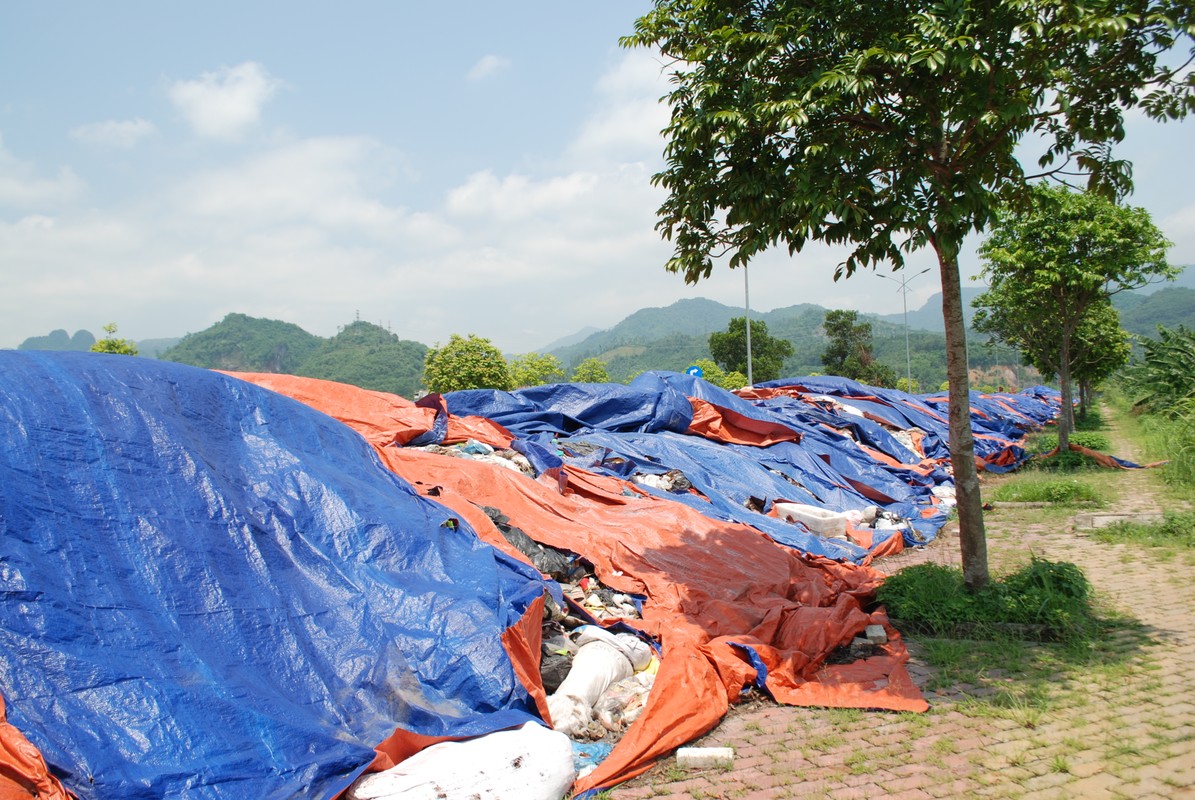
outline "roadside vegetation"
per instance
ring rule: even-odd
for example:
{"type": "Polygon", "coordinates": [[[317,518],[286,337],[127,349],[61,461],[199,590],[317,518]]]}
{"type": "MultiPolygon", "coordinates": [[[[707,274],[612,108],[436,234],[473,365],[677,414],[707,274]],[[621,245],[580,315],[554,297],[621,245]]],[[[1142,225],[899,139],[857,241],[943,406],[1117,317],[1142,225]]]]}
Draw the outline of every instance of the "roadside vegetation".
{"type": "Polygon", "coordinates": [[[975,591],[966,590],[961,569],[932,563],[909,567],[888,578],[880,588],[877,599],[904,630],[929,637],[975,640],[1008,638],[1040,641],[1091,642],[1099,626],[1092,604],[1092,588],[1082,571],[1074,564],[1044,560],[1034,556],[1027,565],[1005,576],[996,576],[987,586],[975,591]]]}
{"type": "Polygon", "coordinates": [[[1106,501],[1103,494],[1092,483],[1079,480],[1073,477],[1060,476],[1043,478],[1031,478],[1000,484],[989,496],[992,501],[1008,503],[1044,503],[1060,505],[1104,505],[1106,501]]]}

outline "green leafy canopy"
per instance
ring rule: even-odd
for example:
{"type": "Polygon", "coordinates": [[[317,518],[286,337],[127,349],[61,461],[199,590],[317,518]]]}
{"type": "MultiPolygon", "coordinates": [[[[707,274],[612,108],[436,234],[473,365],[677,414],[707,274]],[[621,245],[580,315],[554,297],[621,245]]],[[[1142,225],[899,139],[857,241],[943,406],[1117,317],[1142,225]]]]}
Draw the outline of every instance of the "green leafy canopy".
{"type": "Polygon", "coordinates": [[[470,334],[466,338],[453,333],[448,344],[431,349],[426,354],[424,365],[424,383],[430,391],[440,393],[459,390],[485,388],[508,390],[512,388],[511,376],[506,362],[500,351],[487,339],[470,334]]]}
{"type": "Polygon", "coordinates": [[[1018,198],[1031,178],[1014,151],[1029,134],[1045,142],[1038,162],[1043,174],[1087,177],[1090,189],[1121,196],[1131,187],[1130,164],[1114,157],[1113,146],[1124,138],[1124,110],[1139,105],[1154,118],[1176,119],[1195,109],[1195,76],[1165,65],[1169,52],[1182,42],[1190,47],[1195,25],[1191,4],[1174,0],[994,0],[978,3],[950,0],[920,4],[898,2],[657,0],[654,10],[638,20],[625,45],[655,46],[673,60],[666,169],[654,177],[670,193],[660,210],[660,228],[677,246],[668,267],[692,282],[710,274],[715,254],[728,253],[731,268],[779,243],[796,252],[811,240],[851,247],[839,274],[884,262],[902,265],[905,252],[927,245],[954,250],[967,230],[982,230],[1000,201],[1018,198]]]}
{"type": "MultiPolygon", "coordinates": [[[[751,320],[751,343],[752,379],[757,382],[780,378],[784,360],[793,354],[793,346],[789,341],[771,336],[766,323],[761,320],[751,320]]],[[[711,333],[708,340],[710,353],[719,366],[734,373],[746,374],[747,370],[747,332],[746,317],[735,317],[730,320],[726,331],[711,333]]]]}

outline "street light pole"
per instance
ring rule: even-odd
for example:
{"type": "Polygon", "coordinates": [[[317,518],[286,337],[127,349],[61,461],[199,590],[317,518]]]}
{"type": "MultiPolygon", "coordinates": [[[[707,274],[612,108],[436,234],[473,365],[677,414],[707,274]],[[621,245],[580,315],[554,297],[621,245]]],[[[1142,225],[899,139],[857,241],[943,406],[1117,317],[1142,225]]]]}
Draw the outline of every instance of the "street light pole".
{"type": "Polygon", "coordinates": [[[751,325],[750,310],[748,273],[746,263],[743,267],[744,279],[745,306],[746,347],[747,349],[747,378],[748,386],[753,386],[752,361],[751,325]]]}
{"type": "Polygon", "coordinates": [[[907,317],[907,298],[908,284],[916,278],[930,271],[929,267],[914,275],[899,280],[891,276],[875,273],[881,277],[899,283],[902,296],[902,301],[905,337],[906,341],[906,390],[911,392],[913,383],[911,377],[911,356],[909,332],[907,317]]]}

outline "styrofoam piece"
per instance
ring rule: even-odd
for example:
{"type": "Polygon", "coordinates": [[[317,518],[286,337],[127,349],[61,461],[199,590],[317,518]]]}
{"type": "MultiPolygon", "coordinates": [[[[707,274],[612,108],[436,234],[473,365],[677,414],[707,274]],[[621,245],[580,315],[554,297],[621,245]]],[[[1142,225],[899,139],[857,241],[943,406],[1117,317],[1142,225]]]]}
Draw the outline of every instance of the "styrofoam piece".
{"type": "Polygon", "coordinates": [[[803,524],[811,531],[820,535],[833,538],[845,537],[848,519],[848,514],[836,512],[810,505],[784,502],[776,502],[773,507],[780,518],[791,522],[795,521],[803,524]]]}
{"type": "Polygon", "coordinates": [[[528,723],[517,729],[498,732],[462,742],[446,742],[428,747],[388,770],[361,776],[346,793],[347,800],[561,800],[571,787],[576,775],[571,741],[563,734],[534,723],[528,723]]]}
{"type": "Polygon", "coordinates": [[[728,768],[733,767],[734,757],[734,750],[729,747],[683,747],[677,750],[677,762],[679,767],[686,770],[728,768]]]}

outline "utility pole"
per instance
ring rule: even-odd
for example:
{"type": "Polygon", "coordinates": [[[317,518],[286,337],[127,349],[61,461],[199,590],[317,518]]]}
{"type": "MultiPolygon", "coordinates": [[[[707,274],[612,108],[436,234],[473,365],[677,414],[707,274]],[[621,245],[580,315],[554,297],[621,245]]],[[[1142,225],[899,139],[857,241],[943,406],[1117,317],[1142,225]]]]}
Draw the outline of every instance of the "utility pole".
{"type": "Polygon", "coordinates": [[[929,267],[920,272],[908,277],[900,279],[887,275],[876,273],[880,277],[899,283],[902,296],[902,300],[904,324],[904,330],[906,342],[906,391],[912,392],[911,363],[911,355],[909,333],[909,327],[907,319],[907,298],[908,284],[916,278],[930,271],[929,267]]]}
{"type": "Polygon", "coordinates": [[[745,305],[746,339],[747,357],[747,378],[748,386],[753,385],[752,362],[751,325],[749,294],[749,287],[747,267],[745,263],[743,267],[744,277],[745,305]]]}

